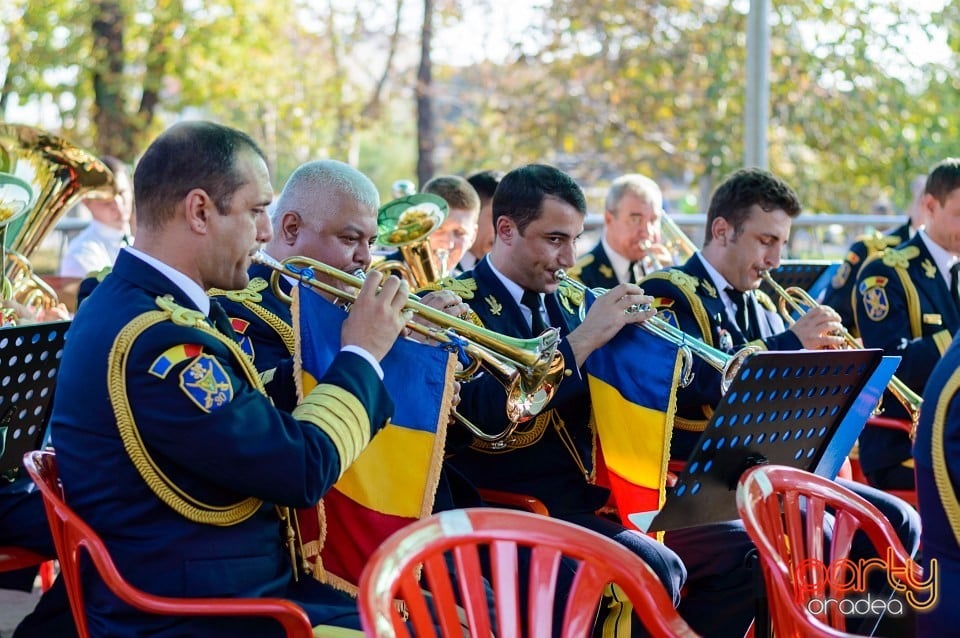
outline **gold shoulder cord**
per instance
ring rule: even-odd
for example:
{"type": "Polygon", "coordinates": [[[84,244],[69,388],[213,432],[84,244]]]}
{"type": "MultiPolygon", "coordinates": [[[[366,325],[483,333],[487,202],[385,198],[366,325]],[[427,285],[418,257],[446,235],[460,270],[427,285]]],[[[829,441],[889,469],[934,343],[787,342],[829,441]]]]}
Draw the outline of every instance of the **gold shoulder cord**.
{"type": "Polygon", "coordinates": [[[941,393],[935,409],[931,437],[931,457],[934,476],[939,497],[955,539],[960,544],[960,504],[950,478],[944,447],[944,431],[948,407],[951,400],[960,388],[960,369],[952,373],[941,393]]]}
{"type": "Polygon", "coordinates": [[[217,506],[201,502],[188,495],[160,470],[148,452],[137,428],[127,396],[126,371],[127,362],[133,343],[149,328],[162,322],[169,321],[203,330],[217,339],[229,349],[235,361],[239,363],[249,383],[263,393],[263,387],[252,364],[235,343],[207,324],[202,313],[178,307],[170,299],[158,298],[157,303],[164,310],[150,311],[142,314],[126,325],[116,338],[109,354],[107,375],[108,389],[120,436],[129,457],[144,480],[158,498],[186,519],[199,523],[220,526],[230,526],[248,519],[260,509],[262,500],[250,497],[232,505],[217,506]]]}
{"type": "Polygon", "coordinates": [[[282,340],[289,353],[293,356],[295,349],[295,340],[293,328],[279,317],[259,304],[262,299],[260,291],[266,288],[266,282],[260,278],[253,278],[245,289],[228,291],[214,288],[207,291],[210,296],[223,296],[229,300],[240,303],[253,313],[277,333],[282,340]]]}
{"type": "Polygon", "coordinates": [[[702,335],[702,340],[709,346],[713,346],[712,334],[708,315],[702,301],[695,290],[691,291],[684,287],[677,285],[671,276],[669,271],[659,271],[650,274],[644,279],[664,279],[671,283],[677,291],[683,294],[686,299],[695,318],[702,335]]]}

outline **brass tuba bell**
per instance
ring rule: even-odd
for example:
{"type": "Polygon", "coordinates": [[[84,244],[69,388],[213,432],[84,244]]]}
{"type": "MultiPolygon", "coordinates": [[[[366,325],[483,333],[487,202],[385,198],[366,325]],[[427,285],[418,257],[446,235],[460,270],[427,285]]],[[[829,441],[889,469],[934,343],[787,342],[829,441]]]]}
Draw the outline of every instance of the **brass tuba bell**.
{"type": "Polygon", "coordinates": [[[12,300],[35,309],[55,305],[57,301],[55,292],[33,273],[29,258],[67,210],[82,198],[98,194],[108,198],[114,195],[113,176],[109,168],[93,155],[54,135],[33,127],[0,122],[0,261],[3,265],[3,300],[12,300]],[[23,205],[25,191],[30,199],[23,205]]]}
{"type": "Polygon", "coordinates": [[[447,274],[447,266],[430,245],[429,236],[443,224],[448,212],[448,205],[440,196],[426,193],[402,197],[387,203],[379,209],[377,245],[397,249],[404,260],[389,259],[375,263],[370,268],[388,274],[397,274],[407,281],[412,289],[419,289],[435,282],[447,274]]]}

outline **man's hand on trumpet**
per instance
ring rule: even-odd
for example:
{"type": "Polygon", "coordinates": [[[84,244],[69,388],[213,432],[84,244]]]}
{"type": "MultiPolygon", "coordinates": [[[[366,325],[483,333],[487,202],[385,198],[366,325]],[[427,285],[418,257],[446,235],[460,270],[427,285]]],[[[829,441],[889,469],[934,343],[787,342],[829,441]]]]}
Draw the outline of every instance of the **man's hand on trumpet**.
{"type": "MultiPolygon", "coordinates": [[[[457,318],[465,318],[469,313],[469,306],[456,294],[448,290],[437,290],[427,294],[420,300],[423,304],[457,318]]],[[[408,337],[422,343],[437,344],[434,340],[413,331],[409,331],[408,337]]],[[[424,319],[418,315],[414,315],[413,321],[429,328],[443,329],[424,319]]]]}
{"type": "Polygon", "coordinates": [[[842,335],[843,326],[839,314],[828,306],[818,306],[809,310],[802,316],[789,328],[797,337],[805,349],[815,350],[830,349],[837,349],[843,347],[845,341],[842,335]]]}
{"type": "Polygon", "coordinates": [[[342,327],[341,342],[342,346],[353,345],[363,348],[379,361],[383,359],[410,318],[409,311],[403,310],[409,295],[409,285],[394,276],[385,278],[378,272],[372,272],[367,277],[342,327]]]}
{"type": "Polygon", "coordinates": [[[625,283],[618,285],[596,299],[590,308],[580,326],[568,335],[568,341],[574,354],[578,367],[582,366],[588,356],[595,350],[604,345],[618,333],[625,325],[640,323],[655,315],[656,311],[651,308],[652,297],[645,295],[643,289],[634,284],[625,283]]]}

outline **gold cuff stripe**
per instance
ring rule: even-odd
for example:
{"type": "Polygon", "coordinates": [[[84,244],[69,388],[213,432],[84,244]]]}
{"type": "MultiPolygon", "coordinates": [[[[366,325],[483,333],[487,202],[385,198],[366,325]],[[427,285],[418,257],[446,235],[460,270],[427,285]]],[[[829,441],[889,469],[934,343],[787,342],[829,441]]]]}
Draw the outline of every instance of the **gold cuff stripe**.
{"type": "Polygon", "coordinates": [[[293,417],[313,424],[328,436],[337,450],[340,458],[340,477],[370,442],[370,419],[364,406],[358,398],[344,389],[334,385],[322,384],[313,389],[293,411],[293,417]]]}
{"type": "Polygon", "coordinates": [[[944,355],[952,340],[952,336],[949,330],[941,330],[933,335],[933,339],[941,357],[944,355]]]}
{"type": "MultiPolygon", "coordinates": [[[[134,342],[151,326],[174,318],[170,311],[151,311],[140,315],[125,326],[114,341],[109,354],[107,373],[108,391],[122,442],[130,459],[145,482],[161,501],[185,518],[198,523],[220,526],[231,526],[252,517],[261,508],[262,500],[250,497],[232,505],[220,506],[212,505],[195,499],[178,487],[159,467],[150,455],[136,425],[127,393],[126,371],[128,359],[134,342]]],[[[251,383],[262,391],[256,372],[237,344],[223,336],[203,321],[190,326],[209,333],[227,346],[251,383]]]]}
{"type": "Polygon", "coordinates": [[[960,388],[960,370],[956,370],[951,375],[939,397],[935,409],[933,420],[931,438],[931,458],[935,482],[940,500],[956,541],[960,544],[960,505],[949,472],[944,446],[946,416],[950,403],[960,388]]]}

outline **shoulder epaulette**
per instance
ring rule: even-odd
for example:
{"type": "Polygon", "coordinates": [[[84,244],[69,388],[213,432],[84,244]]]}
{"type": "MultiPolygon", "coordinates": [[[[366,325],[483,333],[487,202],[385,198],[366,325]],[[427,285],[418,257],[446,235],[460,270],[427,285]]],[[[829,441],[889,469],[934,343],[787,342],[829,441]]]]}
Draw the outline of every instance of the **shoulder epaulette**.
{"type": "Polygon", "coordinates": [[[105,278],[112,272],[112,266],[107,266],[95,271],[88,272],[85,278],[94,278],[98,283],[102,283],[105,278]]]}
{"type": "Polygon", "coordinates": [[[251,279],[243,290],[224,290],[216,288],[208,289],[207,294],[212,297],[221,296],[230,301],[241,304],[272,329],[281,339],[290,354],[294,354],[295,348],[295,336],[293,327],[280,317],[266,308],[262,304],[263,298],[262,291],[269,287],[269,283],[261,277],[251,279]]]}
{"type": "Polygon", "coordinates": [[[222,296],[231,301],[239,303],[249,302],[254,303],[260,303],[262,300],[261,292],[269,286],[268,282],[260,277],[250,279],[250,280],[245,288],[240,290],[225,290],[217,288],[212,288],[207,291],[208,296],[222,296]]]}
{"type": "Polygon", "coordinates": [[[570,285],[561,285],[557,288],[557,293],[560,303],[569,314],[578,314],[580,305],[584,302],[584,292],[578,288],[570,285]]]}
{"type": "Polygon", "coordinates": [[[566,271],[568,275],[579,279],[583,269],[592,264],[595,260],[595,256],[591,253],[587,253],[578,259],[573,267],[566,271]]]}
{"type": "Polygon", "coordinates": [[[868,252],[868,255],[888,249],[897,246],[901,243],[899,237],[883,235],[876,235],[867,237],[862,240],[868,252]]]}
{"type": "Polygon", "coordinates": [[[469,300],[474,298],[474,293],[477,289],[477,285],[474,278],[462,278],[444,277],[434,282],[422,287],[417,290],[417,294],[439,290],[448,290],[455,293],[462,299],[469,300]]]}

